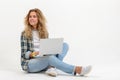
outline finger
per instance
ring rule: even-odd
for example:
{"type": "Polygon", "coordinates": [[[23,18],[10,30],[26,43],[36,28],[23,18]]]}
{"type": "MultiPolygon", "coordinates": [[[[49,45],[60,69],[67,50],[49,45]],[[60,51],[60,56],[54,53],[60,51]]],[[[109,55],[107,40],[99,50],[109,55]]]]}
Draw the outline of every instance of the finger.
{"type": "Polygon", "coordinates": [[[40,52],[36,52],[37,56],[39,53],[40,52]]]}

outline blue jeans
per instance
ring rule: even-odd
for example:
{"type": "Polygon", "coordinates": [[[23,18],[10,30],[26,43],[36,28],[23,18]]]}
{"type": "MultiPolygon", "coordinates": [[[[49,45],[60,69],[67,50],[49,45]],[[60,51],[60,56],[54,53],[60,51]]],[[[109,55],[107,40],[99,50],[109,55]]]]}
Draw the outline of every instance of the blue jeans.
{"type": "Polygon", "coordinates": [[[63,49],[62,53],[55,56],[47,56],[39,58],[33,59],[30,60],[28,64],[28,72],[39,72],[45,69],[49,66],[53,66],[56,67],[56,68],[61,70],[65,72],[70,74],[74,74],[74,70],[75,66],[65,63],[63,61],[64,58],[67,53],[69,46],[68,48],[68,44],[64,43],[63,44],[63,49]]]}

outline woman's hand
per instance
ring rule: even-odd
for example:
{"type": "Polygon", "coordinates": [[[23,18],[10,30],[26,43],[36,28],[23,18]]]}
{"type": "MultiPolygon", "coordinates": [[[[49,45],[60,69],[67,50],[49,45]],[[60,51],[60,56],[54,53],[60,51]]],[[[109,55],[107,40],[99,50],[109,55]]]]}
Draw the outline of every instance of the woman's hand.
{"type": "Polygon", "coordinates": [[[39,54],[38,50],[37,52],[32,52],[30,55],[31,59],[32,58],[38,55],[39,54]]]}
{"type": "Polygon", "coordinates": [[[38,55],[39,54],[38,50],[36,53],[35,51],[35,55],[38,55]]]}

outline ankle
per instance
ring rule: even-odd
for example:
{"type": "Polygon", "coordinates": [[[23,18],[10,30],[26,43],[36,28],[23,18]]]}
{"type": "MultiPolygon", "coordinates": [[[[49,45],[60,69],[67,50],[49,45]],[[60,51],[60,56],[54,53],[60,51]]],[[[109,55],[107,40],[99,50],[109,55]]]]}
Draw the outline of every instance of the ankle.
{"type": "Polygon", "coordinates": [[[76,66],[75,69],[75,73],[74,71],[75,75],[77,74],[80,74],[82,70],[82,67],[80,66],[76,66]]]}

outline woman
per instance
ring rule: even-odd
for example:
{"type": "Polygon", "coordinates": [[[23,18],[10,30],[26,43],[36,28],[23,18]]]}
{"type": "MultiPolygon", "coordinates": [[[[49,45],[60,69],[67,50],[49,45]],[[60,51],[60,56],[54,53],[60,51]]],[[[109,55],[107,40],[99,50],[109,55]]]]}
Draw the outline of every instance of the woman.
{"type": "Polygon", "coordinates": [[[63,46],[63,50],[61,54],[59,54],[51,56],[47,56],[39,58],[33,58],[37,55],[40,54],[39,49],[39,40],[42,38],[48,38],[48,32],[46,28],[46,20],[43,14],[39,9],[36,8],[34,9],[29,10],[29,11],[25,18],[25,30],[22,32],[21,37],[21,65],[23,70],[29,72],[39,72],[45,70],[46,70],[46,74],[53,76],[57,76],[56,68],[61,70],[67,73],[75,75],[75,74],[84,75],[88,73],[91,69],[91,66],[81,67],[83,66],[76,66],[68,64],[63,62],[63,58],[64,58],[68,50],[68,44],[64,43],[63,46]]]}

